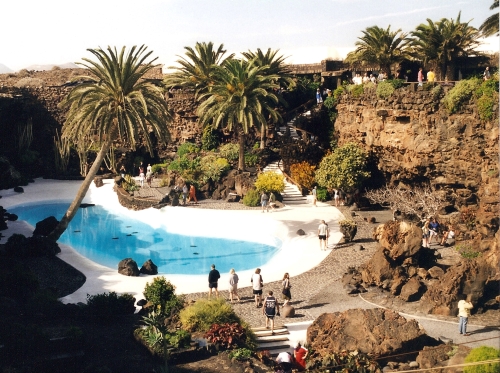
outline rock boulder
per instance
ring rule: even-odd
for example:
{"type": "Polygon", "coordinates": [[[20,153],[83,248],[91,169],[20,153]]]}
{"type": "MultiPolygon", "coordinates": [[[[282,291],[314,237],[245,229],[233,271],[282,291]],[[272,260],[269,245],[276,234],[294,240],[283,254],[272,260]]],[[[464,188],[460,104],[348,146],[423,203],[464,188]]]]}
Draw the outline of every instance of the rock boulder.
{"type": "Polygon", "coordinates": [[[158,269],[157,265],[154,264],[151,259],[149,259],[143,264],[140,270],[140,273],[150,275],[154,275],[158,274],[158,269]]]}
{"type": "Polygon", "coordinates": [[[119,273],[126,276],[139,276],[140,272],[136,262],[132,259],[130,258],[126,258],[122,260],[121,260],[118,265],[118,273],[119,273]]]}
{"type": "Polygon", "coordinates": [[[312,358],[322,357],[335,352],[339,353],[344,349],[351,351],[357,350],[366,354],[381,356],[391,355],[404,352],[405,348],[417,349],[430,342],[428,338],[415,320],[408,320],[391,310],[378,308],[365,310],[361,309],[351,309],[343,312],[327,313],[320,315],[307,330],[307,341],[310,351],[314,351],[312,358]]]}

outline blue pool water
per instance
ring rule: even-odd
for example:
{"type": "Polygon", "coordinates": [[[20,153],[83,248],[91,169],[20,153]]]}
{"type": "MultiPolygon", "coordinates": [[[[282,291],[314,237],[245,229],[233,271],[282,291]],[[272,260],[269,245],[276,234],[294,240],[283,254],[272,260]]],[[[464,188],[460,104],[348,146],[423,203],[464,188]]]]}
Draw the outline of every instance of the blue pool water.
{"type": "MultiPolygon", "coordinates": [[[[280,248],[282,244],[280,240],[274,237],[269,238],[273,245],[255,242],[206,237],[193,237],[167,232],[165,228],[156,229],[145,223],[109,212],[100,205],[84,208],[80,208],[64,234],[60,237],[59,242],[70,245],[81,254],[95,262],[111,268],[116,268],[119,261],[125,258],[133,258],[139,267],[149,258],[158,266],[159,274],[206,274],[213,262],[220,272],[228,272],[232,267],[239,271],[253,269],[266,263],[280,248]]],[[[60,221],[70,203],[45,203],[43,204],[28,204],[9,208],[8,211],[18,215],[20,220],[24,220],[34,226],[41,220],[49,216],[54,216],[60,221]]]]}

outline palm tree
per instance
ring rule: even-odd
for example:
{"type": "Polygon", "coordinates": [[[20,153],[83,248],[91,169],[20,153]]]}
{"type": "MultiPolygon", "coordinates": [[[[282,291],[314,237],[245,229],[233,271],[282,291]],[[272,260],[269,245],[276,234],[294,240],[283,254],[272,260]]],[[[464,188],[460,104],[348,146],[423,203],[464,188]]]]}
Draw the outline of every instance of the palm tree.
{"type": "MultiPolygon", "coordinates": [[[[421,59],[423,63],[434,62],[438,67],[441,79],[445,78],[449,68],[453,66],[454,61],[459,57],[474,54],[480,54],[474,49],[480,44],[479,39],[481,35],[477,29],[469,25],[469,22],[463,23],[460,20],[460,11],[456,20],[444,18],[437,22],[427,19],[427,24],[421,24],[411,33],[413,38],[411,43],[414,57],[421,59]]],[[[452,68],[449,75],[453,76],[453,70],[452,68]]]]}
{"type": "MultiPolygon", "coordinates": [[[[496,13],[487,18],[480,27],[479,29],[482,33],[484,37],[488,37],[497,34],[498,37],[499,29],[499,14],[497,11],[496,13]]],[[[499,0],[494,0],[492,6],[491,4],[490,10],[493,10],[499,7],[499,0]]]]}
{"type": "Polygon", "coordinates": [[[368,27],[365,31],[361,31],[364,35],[355,43],[357,47],[355,51],[349,53],[346,58],[346,63],[362,63],[377,64],[384,73],[389,77],[391,73],[391,66],[396,63],[399,63],[410,57],[408,48],[409,38],[407,38],[407,33],[403,33],[400,28],[396,31],[390,31],[390,25],[385,29],[375,26],[368,27]]]}
{"type": "Polygon", "coordinates": [[[77,211],[106,154],[115,140],[121,139],[134,147],[139,136],[144,138],[149,151],[153,156],[153,145],[148,133],[153,132],[162,142],[168,138],[167,122],[171,120],[161,89],[143,79],[144,75],[154,67],[153,63],[157,58],[147,61],[152,52],[143,45],[138,48],[134,45],[127,54],[124,46],[119,54],[117,49],[108,47],[106,51],[102,49],[88,49],[99,61],[83,58],[84,63],[78,63],[89,70],[90,76],[75,78],[76,82],[84,77],[84,82],[74,87],[61,104],[63,108],[70,108],[63,129],[63,137],[77,142],[88,134],[93,134],[101,147],[92,165],[69,208],[49,238],[55,242],[64,232],[77,211]]]}
{"type": "Polygon", "coordinates": [[[194,48],[189,47],[185,47],[186,53],[186,57],[182,57],[176,62],[182,67],[171,67],[169,68],[177,70],[165,78],[165,84],[167,87],[179,86],[185,88],[190,88],[195,90],[196,95],[206,92],[213,82],[213,76],[215,67],[234,57],[234,54],[230,54],[229,56],[224,58],[226,52],[222,43],[215,51],[213,42],[206,43],[204,42],[197,42],[194,48]]]}
{"type": "Polygon", "coordinates": [[[278,102],[277,96],[271,91],[279,87],[277,83],[278,76],[266,74],[266,66],[259,67],[250,62],[241,60],[231,59],[215,69],[214,80],[211,90],[200,96],[199,100],[202,102],[197,111],[200,122],[204,125],[211,125],[215,128],[223,126],[230,130],[236,127],[239,137],[239,157],[238,170],[245,170],[244,148],[245,142],[245,135],[251,126],[266,124],[266,118],[264,113],[268,113],[273,121],[278,121],[279,115],[273,106],[278,102]]]}
{"type": "MultiPolygon", "coordinates": [[[[247,52],[242,52],[242,54],[248,62],[260,67],[266,67],[265,73],[268,75],[277,75],[278,77],[277,82],[280,88],[286,88],[291,84],[293,84],[293,80],[289,68],[285,63],[286,57],[277,55],[279,50],[272,51],[269,47],[265,55],[259,47],[256,52],[249,51],[247,52]]],[[[267,125],[267,122],[261,126],[261,135],[260,148],[265,149],[265,133],[267,125]]],[[[286,105],[286,104],[281,95],[277,95],[281,104],[286,105]]]]}

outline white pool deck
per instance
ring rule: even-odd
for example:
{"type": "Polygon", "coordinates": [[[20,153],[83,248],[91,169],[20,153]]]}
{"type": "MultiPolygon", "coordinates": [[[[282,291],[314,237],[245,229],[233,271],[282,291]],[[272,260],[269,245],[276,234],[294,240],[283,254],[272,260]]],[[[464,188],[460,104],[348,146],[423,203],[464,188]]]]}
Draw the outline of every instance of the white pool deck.
{"type": "MultiPolygon", "coordinates": [[[[327,257],[332,246],[339,242],[342,236],[339,230],[338,221],[344,218],[338,209],[327,204],[318,203],[318,208],[311,205],[297,206],[288,206],[270,213],[263,213],[259,210],[217,210],[167,206],[160,210],[152,208],[140,211],[131,211],[121,206],[113,189],[113,180],[105,180],[104,186],[98,189],[92,184],[83,202],[98,204],[118,213],[130,215],[157,228],[167,227],[171,231],[182,234],[193,234],[203,236],[222,236],[230,238],[259,240],[259,235],[278,237],[283,243],[281,249],[269,262],[261,266],[264,283],[282,279],[284,273],[288,271],[292,277],[307,271],[316,266],[327,257]],[[331,234],[328,251],[320,251],[317,235],[317,227],[323,218],[329,226],[331,234]],[[306,234],[302,236],[297,235],[298,228],[304,230],[306,234]]],[[[66,303],[86,302],[87,294],[93,295],[105,292],[132,293],[138,300],[143,298],[142,292],[146,283],[152,281],[153,276],[128,277],[118,274],[117,268],[109,268],[98,264],[81,255],[69,246],[60,244],[62,252],[58,256],[87,276],[85,284],[74,293],[61,299],[66,303]]],[[[39,179],[24,188],[24,193],[16,193],[12,189],[0,191],[0,205],[7,209],[17,205],[39,201],[72,200],[81,182],[77,181],[59,181],[39,179]]],[[[177,294],[208,291],[207,279],[210,268],[206,268],[206,273],[195,275],[163,275],[175,285],[177,294]]],[[[1,233],[5,236],[0,242],[5,243],[8,237],[16,232],[29,236],[34,228],[24,221],[7,222],[9,228],[1,233]]],[[[235,268],[240,278],[239,287],[251,286],[250,278],[255,269],[241,271],[235,268]]],[[[219,289],[226,291],[229,273],[221,273],[219,289]]]]}

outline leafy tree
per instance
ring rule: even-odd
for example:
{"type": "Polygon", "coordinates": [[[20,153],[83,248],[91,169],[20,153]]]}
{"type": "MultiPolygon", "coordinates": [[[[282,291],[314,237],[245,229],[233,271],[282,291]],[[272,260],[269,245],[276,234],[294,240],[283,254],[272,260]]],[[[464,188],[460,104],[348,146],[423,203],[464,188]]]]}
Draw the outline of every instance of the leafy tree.
{"type": "MultiPolygon", "coordinates": [[[[411,33],[413,37],[411,44],[413,51],[413,56],[422,60],[424,64],[431,62],[435,63],[438,67],[441,80],[445,78],[449,68],[453,66],[454,61],[459,57],[479,54],[475,49],[480,45],[479,39],[481,35],[479,31],[469,24],[470,21],[465,23],[461,22],[459,12],[457,20],[444,18],[437,22],[427,19],[427,24],[421,24],[411,33]]],[[[453,69],[449,72],[453,75],[453,69]]]]}
{"type": "MultiPolygon", "coordinates": [[[[277,76],[277,82],[280,87],[286,88],[293,83],[291,76],[289,67],[285,63],[286,56],[277,56],[279,50],[272,50],[269,47],[265,55],[259,47],[256,52],[249,51],[241,53],[249,63],[259,67],[265,67],[265,74],[270,75],[277,76]]],[[[265,131],[268,123],[264,123],[261,128],[261,135],[260,148],[265,149],[265,131]]],[[[280,102],[285,105],[286,104],[281,95],[278,95],[280,102]]],[[[277,118],[281,120],[281,117],[277,118]]]]}
{"type": "Polygon", "coordinates": [[[363,149],[354,143],[348,143],[343,146],[335,149],[334,152],[327,155],[322,159],[315,175],[316,181],[319,185],[328,189],[341,189],[345,191],[351,191],[359,187],[364,180],[370,176],[370,173],[366,171],[366,164],[367,156],[363,149]]]}
{"type": "Polygon", "coordinates": [[[91,76],[79,77],[73,80],[84,82],[75,86],[61,103],[62,107],[69,109],[62,136],[77,142],[88,134],[94,134],[101,146],[95,160],[69,208],[49,238],[55,241],[61,236],[76,213],[105,156],[115,140],[126,141],[134,148],[139,135],[145,140],[146,147],[153,157],[153,145],[148,133],[154,132],[158,139],[165,142],[168,137],[167,124],[171,119],[161,89],[149,82],[143,79],[144,75],[154,67],[153,63],[157,58],[147,61],[152,51],[146,52],[147,47],[143,45],[138,48],[134,46],[127,53],[124,46],[118,54],[117,48],[108,47],[106,51],[102,49],[88,49],[99,61],[83,58],[84,63],[78,63],[89,70],[91,76]]]}
{"type": "MultiPolygon", "coordinates": [[[[481,31],[484,37],[488,37],[497,34],[498,37],[499,31],[499,14],[497,11],[496,13],[488,17],[479,28],[479,31],[481,31]]],[[[490,10],[493,10],[499,7],[499,0],[494,0],[492,6],[491,4],[490,10]]]]}
{"type": "Polygon", "coordinates": [[[195,90],[196,95],[207,92],[213,83],[214,78],[215,68],[230,59],[234,57],[234,53],[224,58],[226,52],[222,43],[215,51],[213,42],[196,42],[194,49],[190,47],[185,47],[187,57],[177,56],[181,58],[177,62],[181,67],[171,67],[169,68],[177,70],[165,78],[165,83],[166,87],[180,86],[184,88],[190,88],[195,90]]]}
{"type": "Polygon", "coordinates": [[[388,77],[391,73],[391,66],[396,63],[399,63],[410,57],[408,45],[410,40],[407,36],[407,33],[403,33],[400,28],[396,31],[390,31],[390,25],[385,29],[375,26],[368,27],[365,31],[362,31],[363,35],[355,44],[357,47],[355,51],[349,53],[346,58],[346,62],[351,63],[362,63],[377,64],[388,77]]]}
{"type": "Polygon", "coordinates": [[[261,125],[266,124],[266,118],[264,114],[268,114],[272,121],[277,121],[280,116],[274,107],[278,100],[277,96],[271,90],[278,88],[277,81],[278,75],[270,75],[266,73],[266,67],[258,67],[245,61],[232,59],[227,61],[223,65],[216,68],[213,75],[214,81],[210,91],[203,94],[198,98],[202,102],[197,111],[200,122],[204,125],[210,124],[215,128],[223,126],[232,131],[234,127],[239,136],[239,156],[238,169],[245,170],[244,148],[245,142],[245,135],[254,124],[261,125]]]}

